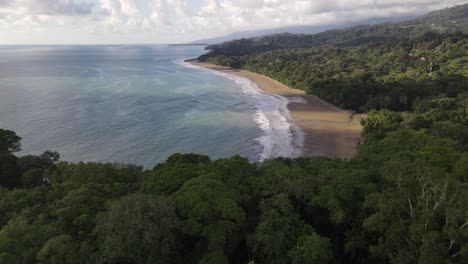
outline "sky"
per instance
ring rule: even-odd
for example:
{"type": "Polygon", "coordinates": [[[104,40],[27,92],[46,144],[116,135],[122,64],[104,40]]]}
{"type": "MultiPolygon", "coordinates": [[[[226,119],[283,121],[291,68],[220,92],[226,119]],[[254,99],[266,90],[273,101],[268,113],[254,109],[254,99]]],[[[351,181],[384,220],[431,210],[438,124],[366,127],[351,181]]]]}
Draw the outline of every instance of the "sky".
{"type": "Polygon", "coordinates": [[[230,33],[249,30],[274,28],[293,25],[325,25],[349,21],[358,21],[372,18],[417,15],[467,2],[468,0],[0,0],[0,44],[84,44],[141,43],[180,43],[200,39],[225,35],[230,33]]]}

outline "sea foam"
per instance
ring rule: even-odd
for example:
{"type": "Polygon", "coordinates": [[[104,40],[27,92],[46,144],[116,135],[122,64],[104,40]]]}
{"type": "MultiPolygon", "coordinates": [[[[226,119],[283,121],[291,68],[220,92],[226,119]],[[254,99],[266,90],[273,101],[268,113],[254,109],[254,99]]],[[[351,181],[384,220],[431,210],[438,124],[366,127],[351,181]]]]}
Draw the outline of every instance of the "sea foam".
{"type": "Polygon", "coordinates": [[[289,100],[284,97],[262,91],[256,83],[247,78],[236,75],[197,66],[187,62],[179,62],[184,66],[195,69],[204,71],[208,71],[232,80],[242,88],[242,92],[248,96],[256,110],[253,116],[254,120],[259,126],[262,131],[262,135],[256,139],[262,147],[262,151],[259,155],[259,160],[263,160],[278,157],[297,157],[301,155],[301,149],[303,142],[303,133],[299,127],[291,123],[291,117],[287,107],[289,100]]]}

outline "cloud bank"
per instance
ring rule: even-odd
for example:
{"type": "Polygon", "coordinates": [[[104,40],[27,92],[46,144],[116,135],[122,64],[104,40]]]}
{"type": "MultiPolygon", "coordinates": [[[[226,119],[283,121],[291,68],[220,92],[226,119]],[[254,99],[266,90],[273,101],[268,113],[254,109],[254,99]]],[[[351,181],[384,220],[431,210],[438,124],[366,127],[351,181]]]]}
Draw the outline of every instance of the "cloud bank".
{"type": "Polygon", "coordinates": [[[178,42],[216,36],[244,30],[272,28],[293,25],[320,25],[372,18],[421,14],[438,9],[468,2],[467,0],[0,0],[0,44],[29,43],[159,43],[178,42]]]}

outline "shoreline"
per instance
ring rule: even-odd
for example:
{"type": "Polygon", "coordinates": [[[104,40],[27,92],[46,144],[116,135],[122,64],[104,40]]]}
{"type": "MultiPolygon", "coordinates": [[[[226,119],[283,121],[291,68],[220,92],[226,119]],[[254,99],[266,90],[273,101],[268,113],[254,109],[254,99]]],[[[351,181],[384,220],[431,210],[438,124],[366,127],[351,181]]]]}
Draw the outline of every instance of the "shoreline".
{"type": "Polygon", "coordinates": [[[348,159],[353,156],[361,139],[360,134],[362,128],[360,124],[360,120],[362,116],[351,111],[341,109],[313,95],[307,95],[304,91],[291,88],[275,80],[263,75],[248,71],[199,62],[195,60],[187,60],[186,62],[199,67],[222,72],[226,74],[231,74],[246,78],[257,85],[263,92],[283,97],[287,100],[287,109],[289,110],[291,129],[294,143],[300,142],[300,151],[303,157],[317,157],[324,156],[334,158],[339,158],[348,159]]]}

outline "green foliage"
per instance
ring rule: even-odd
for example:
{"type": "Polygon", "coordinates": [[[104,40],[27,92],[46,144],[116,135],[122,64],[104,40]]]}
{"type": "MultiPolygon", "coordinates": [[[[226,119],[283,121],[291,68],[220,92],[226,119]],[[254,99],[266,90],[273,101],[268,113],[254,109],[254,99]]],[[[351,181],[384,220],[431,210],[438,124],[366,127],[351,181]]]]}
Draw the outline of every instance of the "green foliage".
{"type": "Polygon", "coordinates": [[[205,155],[191,154],[174,154],[167,159],[166,164],[171,165],[201,165],[205,165],[209,163],[211,161],[209,157],[205,155]]]}
{"type": "Polygon", "coordinates": [[[44,208],[41,208],[41,204],[46,200],[47,193],[47,189],[39,188],[26,190],[22,189],[12,189],[14,190],[2,189],[0,187],[0,226],[6,225],[10,219],[11,219],[16,215],[22,213],[26,215],[39,215],[44,208]]]}
{"type": "Polygon", "coordinates": [[[63,229],[68,231],[75,236],[88,234],[94,228],[97,213],[105,209],[106,193],[98,189],[82,187],[84,188],[75,189],[69,192],[63,198],[56,201],[54,208],[54,215],[57,220],[57,224],[63,229]]]}
{"type": "Polygon", "coordinates": [[[21,180],[23,184],[24,187],[28,188],[32,188],[41,186],[45,184],[45,180],[43,176],[45,170],[41,169],[33,169],[28,171],[21,176],[21,180]]]}
{"type": "Polygon", "coordinates": [[[375,110],[371,110],[368,114],[367,118],[363,119],[361,123],[363,126],[363,136],[366,136],[367,139],[382,139],[388,131],[389,132],[394,131],[400,128],[400,124],[402,121],[402,119],[398,113],[392,112],[388,110],[381,110],[379,111],[375,110]]]}
{"type": "Polygon", "coordinates": [[[71,236],[67,235],[59,235],[48,240],[44,245],[37,255],[37,259],[39,263],[56,264],[75,264],[80,263],[79,249],[79,245],[71,236]]]}
{"type": "Polygon", "coordinates": [[[21,145],[20,140],[21,142],[21,137],[17,136],[15,132],[9,130],[1,129],[0,130],[0,154],[2,154],[5,152],[16,152],[21,150],[21,145]]]}
{"type": "Polygon", "coordinates": [[[253,251],[254,259],[260,263],[285,263],[289,262],[286,252],[292,248],[296,244],[296,240],[300,235],[311,231],[311,227],[300,220],[300,215],[295,211],[291,202],[285,195],[279,195],[270,199],[262,201],[259,206],[261,211],[260,220],[256,228],[255,232],[250,239],[250,243],[253,251]]]}
{"type": "Polygon", "coordinates": [[[202,174],[206,171],[206,164],[210,162],[210,160],[207,156],[192,154],[175,154],[168,158],[167,162],[158,165],[150,172],[145,175],[145,180],[143,186],[143,192],[150,193],[158,195],[162,194],[169,195],[177,191],[185,182],[202,174]]]}
{"type": "Polygon", "coordinates": [[[289,251],[289,255],[291,259],[291,264],[303,264],[328,263],[332,260],[333,256],[329,239],[321,237],[315,233],[310,234],[312,235],[304,235],[299,238],[298,242],[294,248],[289,251]]]}
{"type": "Polygon", "coordinates": [[[16,165],[17,157],[10,153],[3,153],[5,154],[0,153],[0,187],[8,188],[12,188],[17,187],[21,185],[21,173],[20,168],[16,165]]]}
{"type": "Polygon", "coordinates": [[[11,188],[19,186],[21,182],[20,178],[21,174],[20,170],[16,164],[17,158],[11,153],[21,150],[21,137],[17,136],[15,132],[8,130],[0,129],[0,188],[2,187],[11,188]]]}
{"type": "Polygon", "coordinates": [[[0,232],[0,263],[35,263],[36,255],[39,251],[44,243],[50,238],[57,235],[57,229],[50,224],[37,222],[33,223],[29,223],[24,217],[15,217],[9,221],[7,225],[3,226],[0,232]]]}
{"type": "Polygon", "coordinates": [[[391,263],[412,263],[427,260],[436,261],[430,263],[441,263],[437,259],[449,259],[452,254],[466,242],[466,238],[459,228],[463,225],[465,220],[462,212],[468,208],[462,197],[466,197],[467,191],[463,183],[447,175],[446,171],[438,166],[434,167],[424,162],[410,161],[396,158],[388,161],[386,166],[388,170],[385,174],[384,188],[381,192],[370,194],[367,199],[367,204],[374,212],[364,222],[364,226],[371,231],[383,234],[378,244],[370,248],[371,253],[388,258],[391,263]]]}
{"type": "Polygon", "coordinates": [[[438,137],[449,138],[458,142],[464,145],[468,144],[468,107],[468,93],[459,94],[456,98],[449,98],[442,96],[432,99],[419,101],[416,106],[415,111],[404,123],[407,127],[414,129],[428,129],[429,133],[438,137]]]}
{"type": "Polygon", "coordinates": [[[184,221],[184,229],[187,234],[203,238],[206,241],[208,250],[221,250],[230,236],[239,231],[245,219],[245,215],[242,209],[238,204],[239,199],[238,194],[233,191],[228,189],[223,183],[212,179],[196,178],[187,181],[174,195],[177,207],[181,216],[184,221]]]}
{"type": "Polygon", "coordinates": [[[107,203],[124,195],[137,191],[140,187],[140,183],[142,176],[142,170],[139,166],[90,163],[69,164],[65,163],[57,163],[59,158],[58,153],[48,151],[38,156],[31,155],[19,158],[9,154],[8,159],[0,159],[1,164],[11,159],[15,162],[10,164],[20,182],[5,187],[18,187],[22,186],[26,189],[9,189],[0,188],[0,263],[35,263],[36,259],[42,263],[83,263],[89,253],[97,249],[92,231],[95,227],[98,215],[107,209],[107,203]]]}
{"type": "Polygon", "coordinates": [[[36,155],[28,155],[20,157],[17,162],[17,166],[21,169],[22,172],[26,172],[30,170],[37,169],[45,169],[51,167],[55,164],[60,160],[60,156],[57,152],[51,151],[46,151],[40,155],[34,156],[36,155]]]}
{"type": "Polygon", "coordinates": [[[468,180],[468,153],[465,153],[458,161],[454,166],[453,173],[454,171],[454,176],[456,176],[460,181],[467,182],[468,180]]]}
{"type": "Polygon", "coordinates": [[[171,200],[164,198],[154,198],[148,195],[134,194],[123,198],[112,205],[109,210],[99,221],[95,229],[98,239],[98,251],[95,257],[95,263],[179,263],[181,260],[178,254],[179,232],[181,224],[175,212],[175,206],[171,200]]]}
{"type": "Polygon", "coordinates": [[[199,261],[198,264],[228,264],[229,262],[229,260],[220,252],[215,252],[208,254],[199,261]]]}

